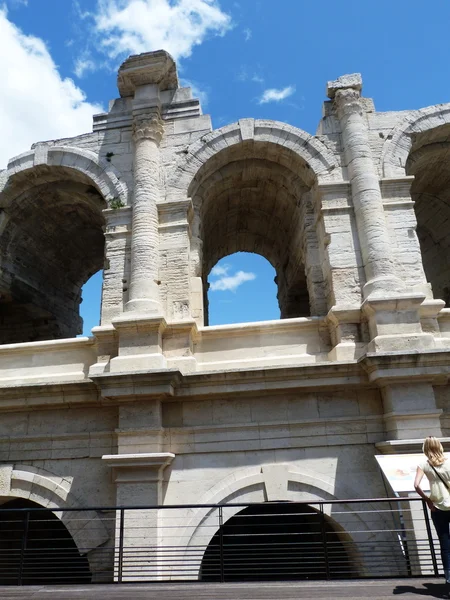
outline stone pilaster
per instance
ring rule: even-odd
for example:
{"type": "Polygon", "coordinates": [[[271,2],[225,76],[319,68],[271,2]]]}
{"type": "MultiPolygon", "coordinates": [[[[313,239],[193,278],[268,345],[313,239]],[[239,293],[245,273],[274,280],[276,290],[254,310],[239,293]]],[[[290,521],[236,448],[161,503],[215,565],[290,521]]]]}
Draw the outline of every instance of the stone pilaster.
{"type": "Polygon", "coordinates": [[[422,439],[430,435],[441,437],[442,433],[440,421],[442,410],[437,408],[433,388],[430,382],[414,382],[410,384],[406,383],[394,384],[382,388],[383,398],[385,427],[388,440],[405,439],[422,439]]]}
{"type": "Polygon", "coordinates": [[[367,118],[361,96],[362,81],[359,74],[344,76],[335,81],[328,83],[328,95],[334,102],[335,110],[339,120],[352,195],[352,200],[366,279],[363,289],[363,312],[368,322],[371,341],[367,349],[371,352],[397,351],[406,348],[432,348],[435,340],[431,334],[424,333],[421,326],[419,310],[425,298],[425,293],[408,290],[403,280],[399,275],[389,236],[379,178],[374,162],[370,145],[367,118]]]}
{"type": "Polygon", "coordinates": [[[396,292],[401,290],[403,286],[401,281],[396,275],[387,229],[379,181],[376,171],[370,146],[367,120],[361,98],[362,81],[359,74],[342,77],[335,81],[328,83],[328,96],[333,100],[340,124],[347,165],[358,232],[366,277],[363,296],[367,297],[374,292],[396,292]]]}
{"type": "Polygon", "coordinates": [[[157,203],[162,193],[160,180],[161,176],[160,151],[159,146],[163,135],[164,127],[157,108],[152,112],[141,114],[135,117],[133,128],[134,150],[134,179],[135,183],[132,222],[131,264],[131,277],[129,291],[129,299],[125,308],[126,312],[131,312],[148,315],[162,315],[159,288],[160,283],[158,278],[159,262],[159,243],[157,203]]]}
{"type": "Polygon", "coordinates": [[[159,264],[159,245],[158,212],[157,203],[162,193],[160,180],[161,172],[159,144],[163,134],[163,126],[158,109],[135,116],[133,132],[135,149],[135,160],[134,172],[135,182],[131,239],[131,269],[127,303],[123,314],[111,321],[118,333],[119,341],[117,356],[111,359],[110,372],[116,372],[165,368],[166,364],[162,348],[162,336],[166,323],[160,297],[159,264]]]}
{"type": "MultiPolygon", "coordinates": [[[[156,580],[161,577],[159,549],[161,534],[159,524],[161,516],[157,508],[144,508],[136,510],[128,509],[123,511],[123,517],[118,510],[116,516],[116,540],[115,579],[123,581],[156,580]],[[123,534],[122,551],[119,551],[120,544],[121,518],[123,518],[123,534]]],[[[116,486],[116,503],[118,507],[128,506],[139,507],[160,506],[163,502],[162,478],[164,469],[174,460],[175,455],[171,453],[141,453],[139,454],[105,455],[101,458],[112,468],[113,480],[116,486]]]]}

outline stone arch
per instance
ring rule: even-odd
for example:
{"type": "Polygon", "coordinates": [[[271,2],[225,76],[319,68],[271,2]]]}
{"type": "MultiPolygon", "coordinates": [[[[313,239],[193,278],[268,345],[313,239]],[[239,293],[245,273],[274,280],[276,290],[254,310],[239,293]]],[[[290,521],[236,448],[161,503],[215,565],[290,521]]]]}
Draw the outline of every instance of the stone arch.
{"type": "MultiPolygon", "coordinates": [[[[330,519],[339,535],[350,542],[355,542],[359,532],[354,533],[356,520],[361,531],[367,531],[371,528],[365,521],[345,506],[344,500],[337,515],[333,513],[332,507],[325,502],[338,499],[334,493],[334,481],[325,476],[319,477],[307,469],[301,470],[294,466],[286,464],[277,464],[242,468],[222,479],[213,486],[198,500],[198,504],[221,504],[226,511],[224,522],[238,513],[243,507],[230,506],[225,509],[228,503],[237,503],[241,504],[270,501],[306,501],[312,504],[324,503],[324,514],[330,519]],[[351,527],[352,533],[347,533],[351,527]]],[[[217,526],[217,508],[199,508],[192,515],[192,509],[187,512],[183,521],[188,523],[183,527],[175,531],[170,543],[180,547],[207,547],[216,532],[217,526]]],[[[349,498],[354,498],[358,495],[351,488],[341,486],[339,491],[349,498]]],[[[358,551],[354,551],[351,556],[360,563],[361,575],[367,567],[363,558],[358,556],[358,551]]],[[[187,549],[186,554],[187,561],[192,568],[192,556],[187,549]]],[[[384,515],[378,514],[379,522],[384,524],[384,515]]],[[[166,519],[171,519],[170,511],[167,511],[166,519]]],[[[195,580],[198,576],[198,571],[191,577],[195,580]]],[[[200,571],[201,556],[197,566],[200,571]]],[[[376,544],[377,534],[373,538],[376,544]]],[[[173,578],[177,578],[176,573],[173,578]]]]}
{"type": "Polygon", "coordinates": [[[36,167],[59,167],[81,173],[94,183],[108,205],[113,199],[119,199],[125,206],[128,202],[129,191],[125,181],[120,180],[120,175],[113,165],[101,158],[94,152],[81,148],[66,146],[47,146],[39,143],[35,148],[11,159],[6,170],[1,173],[0,190],[3,200],[18,192],[13,183],[17,176],[36,167]]]}
{"type": "Polygon", "coordinates": [[[428,107],[411,113],[394,129],[391,141],[386,141],[382,155],[382,172],[385,177],[398,177],[411,176],[411,197],[414,203],[415,220],[411,220],[411,231],[407,233],[417,236],[417,252],[420,251],[422,265],[414,277],[416,281],[428,282],[423,287],[427,294],[443,301],[447,307],[450,306],[450,236],[448,232],[448,223],[450,219],[450,163],[448,159],[450,146],[450,103],[428,107]]]}
{"type": "Polygon", "coordinates": [[[191,146],[168,184],[167,201],[190,197],[193,207],[190,234],[190,268],[193,311],[200,324],[208,324],[207,306],[208,274],[218,260],[238,252],[249,252],[259,254],[268,260],[276,270],[277,295],[281,318],[290,318],[325,315],[327,311],[325,279],[317,250],[319,244],[316,226],[312,188],[320,181],[328,181],[340,175],[335,155],[318,139],[302,131],[284,124],[271,121],[245,119],[208,134],[191,146]],[[202,306],[197,306],[198,297],[203,298],[202,306]]]}
{"type": "MultiPolygon", "coordinates": [[[[84,504],[71,490],[71,479],[57,476],[44,469],[26,465],[15,464],[13,465],[2,465],[0,472],[0,497],[5,501],[15,498],[20,498],[32,501],[49,510],[58,509],[70,509],[83,508],[84,504]]],[[[94,510],[82,511],[73,510],[69,511],[55,510],[54,514],[61,520],[71,535],[81,554],[88,554],[88,560],[91,552],[107,543],[110,536],[103,522],[94,510]]]]}
{"type": "Polygon", "coordinates": [[[415,111],[410,114],[393,129],[392,138],[385,141],[381,157],[381,172],[383,177],[399,177],[404,176],[408,158],[414,143],[414,136],[437,128],[450,123],[450,103],[446,103],[428,107],[415,111]]]}
{"type": "Polygon", "coordinates": [[[113,167],[88,150],[70,147],[48,146],[41,144],[31,151],[12,159],[2,177],[3,181],[0,185],[0,254],[1,258],[0,299],[2,306],[2,320],[0,324],[0,343],[16,343],[73,337],[82,331],[82,321],[79,314],[82,287],[91,276],[102,269],[105,261],[105,211],[115,199],[125,205],[128,199],[128,190],[113,167]]]}
{"type": "Polygon", "coordinates": [[[337,176],[338,168],[338,162],[335,155],[317,138],[304,131],[284,123],[269,120],[255,119],[243,119],[207,134],[188,148],[185,156],[167,183],[167,195],[169,200],[187,196],[189,188],[196,174],[203,165],[221,151],[245,141],[266,142],[280,146],[290,150],[306,163],[311,171],[312,178],[322,181],[326,181],[337,176]]]}

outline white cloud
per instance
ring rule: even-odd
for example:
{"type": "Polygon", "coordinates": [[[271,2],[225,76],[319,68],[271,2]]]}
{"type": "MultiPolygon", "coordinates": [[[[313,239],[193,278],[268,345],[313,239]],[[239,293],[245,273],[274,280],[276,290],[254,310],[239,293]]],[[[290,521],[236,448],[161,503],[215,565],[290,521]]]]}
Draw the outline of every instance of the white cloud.
{"type": "Polygon", "coordinates": [[[227,274],[229,270],[229,265],[216,265],[211,271],[211,275],[214,276],[218,277],[222,276],[227,275],[227,274]]]}
{"type": "Polygon", "coordinates": [[[211,291],[230,291],[235,292],[239,286],[245,282],[250,281],[256,279],[256,275],[250,272],[238,271],[235,275],[231,276],[226,275],[217,280],[212,282],[210,286],[211,291]]]}
{"type": "Polygon", "coordinates": [[[78,57],[75,63],[74,68],[74,73],[78,78],[82,78],[86,73],[91,72],[97,70],[97,64],[90,58],[88,54],[85,54],[79,57],[78,57]]]}
{"type": "Polygon", "coordinates": [[[245,65],[241,65],[239,70],[237,74],[237,80],[243,82],[247,81],[248,77],[248,71],[246,66],[245,65]]]}
{"type": "Polygon", "coordinates": [[[9,0],[9,3],[13,8],[21,6],[28,6],[28,0],[9,0]]]}
{"type": "Polygon", "coordinates": [[[222,11],[217,0],[98,0],[98,12],[94,15],[96,31],[100,34],[100,44],[111,59],[115,59],[123,54],[147,52],[161,49],[165,49],[176,59],[189,57],[194,47],[204,42],[207,37],[214,35],[223,36],[231,27],[231,17],[222,11]]]}
{"type": "Polygon", "coordinates": [[[250,40],[252,36],[252,30],[249,28],[245,28],[243,32],[244,34],[244,38],[246,42],[250,40]]]}
{"type": "Polygon", "coordinates": [[[62,78],[44,42],[39,38],[26,35],[9,20],[5,8],[0,8],[0,71],[2,75],[2,88],[0,96],[0,130],[3,142],[0,146],[0,168],[4,168],[9,158],[28,150],[33,142],[62,137],[78,135],[92,130],[92,115],[102,110],[101,106],[88,103],[83,92],[70,78],[62,78]]]}
{"type": "Polygon", "coordinates": [[[262,104],[272,102],[279,102],[287,98],[295,93],[295,86],[290,85],[282,89],[275,89],[273,88],[265,90],[259,100],[259,104],[262,104]]]}

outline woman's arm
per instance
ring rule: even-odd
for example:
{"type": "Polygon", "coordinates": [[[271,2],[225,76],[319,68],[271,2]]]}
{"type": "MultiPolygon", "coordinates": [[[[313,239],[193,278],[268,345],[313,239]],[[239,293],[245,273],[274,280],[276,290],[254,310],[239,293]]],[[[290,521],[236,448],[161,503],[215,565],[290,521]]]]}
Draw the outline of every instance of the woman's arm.
{"type": "Polygon", "coordinates": [[[434,505],[430,499],[423,491],[420,486],[421,481],[424,475],[424,471],[419,467],[417,467],[417,469],[414,483],[414,487],[416,491],[423,500],[425,500],[430,510],[432,511],[436,510],[435,506],[434,505]]]}

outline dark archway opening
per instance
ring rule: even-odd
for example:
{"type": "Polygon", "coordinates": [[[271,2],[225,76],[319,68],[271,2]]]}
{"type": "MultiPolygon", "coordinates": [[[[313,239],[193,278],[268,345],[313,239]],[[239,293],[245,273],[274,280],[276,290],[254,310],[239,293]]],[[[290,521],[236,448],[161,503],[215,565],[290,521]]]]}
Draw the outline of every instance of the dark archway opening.
{"type": "Polygon", "coordinates": [[[18,585],[71,584],[90,583],[91,574],[86,556],[81,555],[72,537],[62,521],[49,510],[25,511],[20,509],[42,508],[35,503],[28,500],[16,499],[3,504],[0,508],[0,585],[18,585]]]}
{"type": "MultiPolygon", "coordinates": [[[[191,230],[191,265],[193,274],[202,280],[204,300],[208,299],[208,275],[219,260],[236,253],[250,253],[259,254],[269,261],[276,272],[277,296],[281,319],[314,316],[326,314],[326,288],[319,256],[317,252],[318,242],[311,189],[315,181],[310,166],[287,148],[271,143],[246,140],[220,152],[201,167],[190,186],[188,194],[192,199],[194,207],[191,230]]],[[[207,302],[204,302],[204,324],[208,326],[207,302]]]]}
{"type": "Polygon", "coordinates": [[[343,544],[327,517],[308,506],[288,503],[284,504],[268,504],[250,506],[228,520],[216,533],[209,544],[202,560],[200,579],[204,581],[220,581],[222,576],[221,567],[221,557],[223,557],[223,577],[225,581],[271,581],[340,578],[348,577],[350,565],[349,558],[343,544]]]}
{"type": "MultiPolygon", "coordinates": [[[[447,308],[450,307],[450,173],[449,149],[450,124],[414,135],[411,151],[406,164],[406,171],[408,175],[414,175],[414,179],[411,189],[411,194],[417,219],[417,234],[420,244],[422,261],[427,281],[431,284],[434,297],[444,300],[447,308]]],[[[412,257],[408,256],[409,262],[412,257]]]]}
{"type": "Polygon", "coordinates": [[[39,166],[11,177],[7,190],[0,198],[0,254],[2,258],[2,267],[0,271],[0,344],[9,344],[76,337],[82,330],[82,320],[80,316],[81,289],[90,277],[102,269],[104,262],[104,217],[102,212],[108,205],[100,192],[86,175],[68,168],[39,166]]]}

